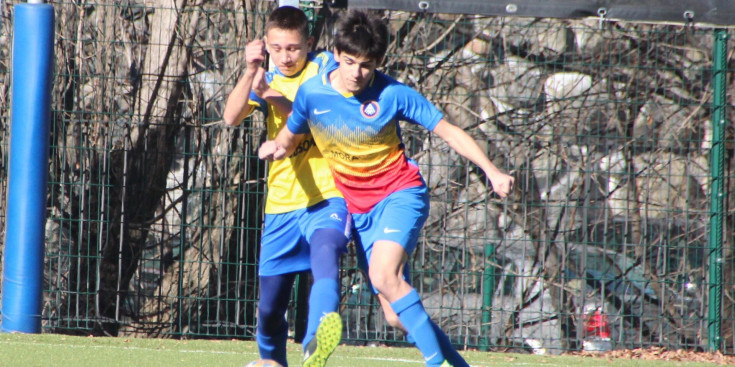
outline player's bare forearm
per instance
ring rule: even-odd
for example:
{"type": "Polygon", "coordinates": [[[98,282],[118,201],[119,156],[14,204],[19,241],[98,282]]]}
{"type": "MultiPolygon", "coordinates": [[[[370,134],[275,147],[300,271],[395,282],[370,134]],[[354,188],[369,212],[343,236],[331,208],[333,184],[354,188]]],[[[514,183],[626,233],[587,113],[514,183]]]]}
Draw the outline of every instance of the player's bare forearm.
{"type": "Polygon", "coordinates": [[[223,114],[223,119],[225,123],[231,126],[236,126],[240,124],[243,119],[249,115],[253,108],[249,103],[250,94],[254,86],[254,82],[260,84],[265,70],[260,66],[265,59],[265,44],[260,38],[247,43],[245,50],[245,59],[246,67],[242,76],[238,81],[235,87],[228,97],[223,114]]]}
{"type": "Polygon", "coordinates": [[[272,89],[270,89],[263,94],[263,98],[277,110],[284,117],[288,116],[291,112],[292,105],[292,101],[289,100],[284,96],[280,93],[272,89]]]}
{"type": "Polygon", "coordinates": [[[448,145],[458,153],[471,161],[483,170],[492,183],[493,189],[500,197],[505,197],[510,194],[513,187],[514,179],[513,177],[500,171],[489,159],[485,153],[470,135],[460,128],[442,119],[433,131],[449,144],[448,145]]]}
{"type": "Polygon", "coordinates": [[[252,84],[252,89],[255,94],[266,101],[270,105],[274,107],[277,112],[285,118],[290,114],[292,106],[292,101],[288,100],[282,93],[270,87],[269,83],[267,83],[265,75],[265,69],[260,68],[255,74],[252,84]]]}
{"type": "Polygon", "coordinates": [[[223,119],[226,124],[232,126],[238,126],[244,118],[248,116],[254,107],[249,104],[249,98],[253,83],[254,78],[257,70],[249,68],[245,72],[231,92],[228,96],[223,114],[223,119]]]}
{"type": "Polygon", "coordinates": [[[304,138],[305,134],[295,134],[290,131],[287,126],[284,126],[274,140],[268,140],[262,144],[259,150],[259,158],[266,160],[279,160],[290,156],[295,150],[298,145],[304,138]]]}

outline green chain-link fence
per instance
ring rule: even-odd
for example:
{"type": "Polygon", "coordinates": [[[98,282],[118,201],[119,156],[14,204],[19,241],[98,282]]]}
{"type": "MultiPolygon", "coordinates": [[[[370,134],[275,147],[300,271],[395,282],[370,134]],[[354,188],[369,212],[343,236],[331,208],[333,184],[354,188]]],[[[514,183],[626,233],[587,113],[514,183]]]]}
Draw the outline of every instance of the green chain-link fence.
{"type": "MultiPolygon", "coordinates": [[[[613,349],[658,346],[695,349],[712,348],[732,353],[735,303],[733,187],[732,138],[733,65],[727,32],[691,26],[656,25],[592,20],[564,20],[393,12],[382,12],[390,22],[392,38],[383,70],[424,94],[485,147],[496,164],[516,176],[517,190],[506,201],[493,196],[482,173],[424,130],[403,126],[407,150],[419,163],[432,193],[432,211],[412,261],[412,280],[433,318],[460,347],[542,349],[553,352],[607,347],[599,335],[606,317],[613,349]],[[720,205],[710,194],[716,183],[722,193],[720,205]],[[722,228],[720,240],[710,239],[717,222],[722,228]]],[[[45,273],[44,331],[57,333],[213,338],[253,337],[258,290],[256,262],[262,215],[265,167],[254,153],[263,136],[262,116],[257,115],[238,129],[220,123],[224,101],[244,67],[243,45],[262,34],[264,20],[275,1],[130,1],[55,1],[57,25],[45,273]]],[[[342,311],[346,342],[403,344],[403,335],[387,326],[351,254],[344,258],[342,311]]],[[[0,4],[0,191],[5,198],[9,116],[10,46],[13,2],[0,4]]],[[[317,6],[309,10],[322,49],[331,45],[331,27],[338,10],[317,6]]],[[[289,319],[295,323],[304,308],[295,306],[289,319]]],[[[0,223],[4,229],[4,201],[0,201],[0,223]]]]}

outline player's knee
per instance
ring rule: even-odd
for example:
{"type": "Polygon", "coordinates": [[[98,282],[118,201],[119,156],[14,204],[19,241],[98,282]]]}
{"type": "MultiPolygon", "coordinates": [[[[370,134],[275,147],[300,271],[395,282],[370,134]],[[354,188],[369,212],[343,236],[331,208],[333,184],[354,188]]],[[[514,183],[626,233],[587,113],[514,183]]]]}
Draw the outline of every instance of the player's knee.
{"type": "Polygon", "coordinates": [[[285,310],[281,310],[273,304],[269,304],[261,302],[258,307],[258,326],[262,328],[270,328],[278,326],[284,321],[284,314],[285,310]]]}
{"type": "Polygon", "coordinates": [[[374,267],[369,269],[369,277],[372,284],[381,294],[388,295],[395,293],[399,288],[401,279],[396,275],[389,271],[388,271],[374,267]]]}
{"type": "Polygon", "coordinates": [[[265,322],[270,321],[276,313],[274,312],[273,307],[269,307],[269,305],[265,305],[261,303],[258,308],[258,318],[263,321],[265,322]]]}
{"type": "Polygon", "coordinates": [[[326,278],[337,279],[339,270],[339,258],[345,252],[347,240],[346,236],[339,231],[332,229],[319,229],[310,237],[311,253],[311,260],[312,274],[315,280],[326,278]]]}
{"type": "Polygon", "coordinates": [[[317,249],[317,251],[322,251],[328,253],[335,254],[338,256],[345,252],[346,247],[348,240],[344,233],[334,229],[328,228],[323,228],[315,231],[312,235],[309,241],[311,245],[312,249],[317,249]]]}

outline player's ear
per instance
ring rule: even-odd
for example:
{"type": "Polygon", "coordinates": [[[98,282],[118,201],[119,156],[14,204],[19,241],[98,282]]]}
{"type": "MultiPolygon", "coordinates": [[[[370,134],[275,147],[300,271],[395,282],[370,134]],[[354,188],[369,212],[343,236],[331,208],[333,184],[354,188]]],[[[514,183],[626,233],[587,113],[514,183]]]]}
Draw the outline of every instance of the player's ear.
{"type": "Polygon", "coordinates": [[[307,49],[309,51],[311,51],[313,46],[314,38],[313,36],[309,36],[306,41],[307,49]]]}

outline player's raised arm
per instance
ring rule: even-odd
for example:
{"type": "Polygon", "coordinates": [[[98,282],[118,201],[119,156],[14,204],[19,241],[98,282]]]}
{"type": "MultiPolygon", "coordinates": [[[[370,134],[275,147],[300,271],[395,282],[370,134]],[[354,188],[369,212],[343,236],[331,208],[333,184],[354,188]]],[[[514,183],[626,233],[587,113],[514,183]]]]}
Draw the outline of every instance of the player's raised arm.
{"type": "Polygon", "coordinates": [[[231,126],[238,126],[244,118],[249,115],[254,107],[249,104],[250,94],[253,89],[254,83],[259,72],[262,79],[263,70],[261,65],[265,58],[265,43],[261,40],[253,40],[247,44],[245,49],[246,69],[227,99],[223,115],[223,119],[225,123],[231,126]]]}
{"type": "Polygon", "coordinates": [[[432,131],[447,142],[449,146],[462,156],[468,159],[480,167],[485,173],[491,181],[494,191],[501,197],[506,197],[512,190],[514,181],[513,177],[500,171],[488,158],[472,137],[460,128],[442,119],[432,131]]]}

